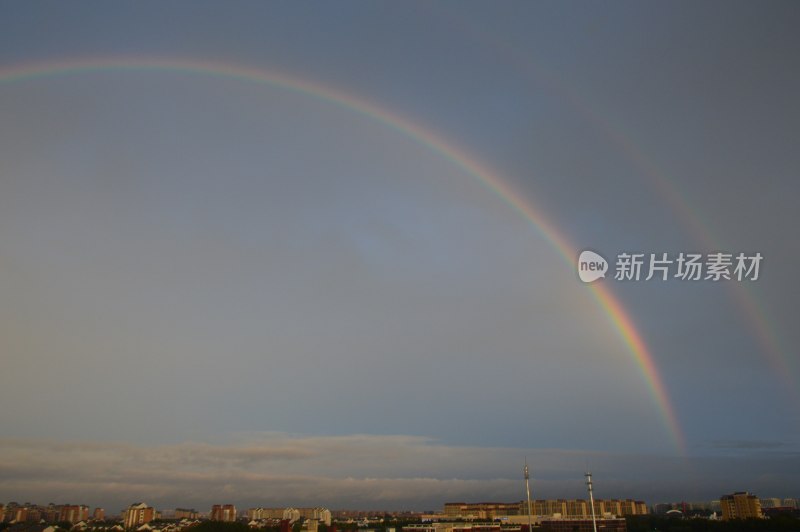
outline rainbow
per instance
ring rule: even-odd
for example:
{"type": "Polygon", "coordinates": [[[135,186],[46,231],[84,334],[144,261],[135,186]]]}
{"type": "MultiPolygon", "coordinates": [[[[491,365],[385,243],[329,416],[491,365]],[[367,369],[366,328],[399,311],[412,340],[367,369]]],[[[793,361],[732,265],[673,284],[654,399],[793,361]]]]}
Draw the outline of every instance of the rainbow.
{"type": "MultiPolygon", "coordinates": [[[[632,140],[634,135],[624,133],[607,120],[599,117],[591,105],[583,103],[578,104],[579,98],[575,95],[570,101],[581,109],[585,115],[605,130],[607,136],[649,180],[659,196],[676,214],[675,218],[704,250],[735,249],[721,244],[725,242],[709,228],[710,224],[704,222],[698,215],[699,210],[692,207],[687,195],[680,191],[674,181],[668,178],[632,140]]],[[[732,293],[738,310],[742,315],[745,325],[751,329],[762,349],[763,354],[795,404],[800,404],[800,391],[793,379],[795,370],[789,353],[782,341],[764,304],[759,301],[750,283],[731,283],[732,293]]]]}
{"type": "MultiPolygon", "coordinates": [[[[165,71],[235,79],[272,86],[311,96],[368,117],[412,139],[438,154],[477,180],[523,217],[555,248],[571,269],[577,256],[577,250],[564,235],[527,200],[517,193],[500,176],[451,142],[443,138],[433,131],[374,103],[336,89],[274,71],[233,64],[177,58],[152,58],[124,57],[120,58],[84,58],[0,67],[0,84],[4,84],[60,75],[71,75],[110,70],[149,71],[165,71]]],[[[674,410],[652,355],[628,312],[610,290],[600,282],[586,286],[623,341],[645,380],[651,396],[659,410],[664,425],[677,451],[685,455],[685,441],[674,410]]]]}
{"type": "MultiPolygon", "coordinates": [[[[566,83],[543,63],[535,61],[535,54],[521,52],[518,48],[453,12],[448,12],[446,16],[458,24],[454,31],[466,33],[484,48],[494,50],[496,57],[507,62],[509,66],[537,85],[543,85],[568,103],[570,107],[604,133],[609,142],[626,157],[641,173],[642,177],[647,178],[660,197],[676,214],[675,219],[686,230],[688,235],[706,251],[732,248],[722,245],[723,240],[710,229],[710,224],[704,222],[698,214],[700,210],[692,207],[690,199],[652,160],[640,145],[634,143],[635,134],[626,131],[618,124],[613,123],[608,114],[600,114],[600,105],[593,105],[574,87],[566,83]]],[[[731,291],[744,323],[753,333],[774,373],[782,383],[795,404],[800,404],[800,387],[795,379],[797,365],[794,357],[779,335],[765,304],[759,300],[751,286],[746,283],[731,283],[731,291]]]]}

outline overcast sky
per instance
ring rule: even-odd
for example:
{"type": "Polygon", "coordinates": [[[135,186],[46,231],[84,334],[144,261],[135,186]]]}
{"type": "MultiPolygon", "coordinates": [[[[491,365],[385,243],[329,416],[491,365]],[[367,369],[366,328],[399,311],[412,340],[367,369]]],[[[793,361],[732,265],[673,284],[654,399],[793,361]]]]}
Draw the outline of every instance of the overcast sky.
{"type": "Polygon", "coordinates": [[[337,2],[145,2],[0,2],[0,500],[105,505],[111,512],[139,499],[163,508],[233,502],[241,506],[321,505],[333,508],[439,509],[446,500],[520,500],[522,463],[528,456],[536,498],[581,497],[586,466],[594,470],[597,496],[648,500],[715,499],[724,493],[748,489],[763,497],[800,497],[800,377],[797,285],[800,109],[800,6],[793,2],[671,2],[337,2]],[[613,264],[619,253],[761,253],[758,280],[640,281],[599,280],[626,312],[653,359],[655,381],[648,379],[621,331],[576,272],[575,258],[582,249],[594,249],[613,264]],[[445,145],[481,165],[538,224],[447,154],[445,145]],[[222,74],[242,68],[273,79],[288,75],[313,92],[222,74]],[[13,73],[47,64],[64,66],[21,78],[13,73]],[[188,63],[216,64],[216,72],[180,69],[188,63]],[[100,59],[106,67],[89,71],[71,67],[100,59]],[[664,385],[665,403],[653,391],[654,382],[664,385]]]}

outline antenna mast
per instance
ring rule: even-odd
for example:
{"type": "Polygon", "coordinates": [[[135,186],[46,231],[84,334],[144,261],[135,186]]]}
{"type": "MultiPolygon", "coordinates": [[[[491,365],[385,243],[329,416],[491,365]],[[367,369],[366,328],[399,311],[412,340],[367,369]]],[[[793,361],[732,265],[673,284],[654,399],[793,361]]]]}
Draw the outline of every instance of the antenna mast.
{"type": "Polygon", "coordinates": [[[533,532],[532,527],[532,510],[530,493],[529,480],[529,469],[527,463],[527,457],[525,460],[524,475],[526,487],[527,500],[528,510],[528,532],[533,532]]]}
{"type": "Polygon", "coordinates": [[[585,475],[586,479],[586,483],[588,490],[591,508],[592,521],[593,527],[594,532],[597,532],[597,528],[596,521],[594,504],[593,493],[593,486],[591,473],[587,471],[585,475]]]}

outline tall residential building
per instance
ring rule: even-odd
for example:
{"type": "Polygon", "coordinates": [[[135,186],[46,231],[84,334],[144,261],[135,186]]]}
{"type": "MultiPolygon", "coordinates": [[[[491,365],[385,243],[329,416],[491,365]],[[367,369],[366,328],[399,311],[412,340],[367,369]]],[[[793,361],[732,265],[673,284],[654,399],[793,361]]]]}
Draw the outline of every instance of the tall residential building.
{"type": "MultiPolygon", "coordinates": [[[[484,518],[493,519],[497,517],[516,516],[526,516],[528,512],[528,501],[522,501],[518,503],[478,503],[474,504],[460,503],[446,503],[444,507],[444,513],[446,517],[455,519],[460,518],[484,518]]],[[[592,506],[589,501],[582,499],[539,499],[531,501],[532,512],[534,516],[549,517],[591,517],[592,506]]],[[[643,515],[648,513],[646,502],[629,499],[622,500],[614,499],[594,499],[594,511],[596,516],[601,517],[636,515],[643,515]]]]}
{"type": "Polygon", "coordinates": [[[13,512],[11,522],[14,523],[19,523],[26,522],[28,518],[28,514],[29,510],[27,506],[18,506],[12,510],[13,512]]]}
{"type": "Polygon", "coordinates": [[[493,520],[496,516],[518,515],[520,510],[520,503],[483,502],[481,503],[445,503],[444,508],[444,513],[449,517],[460,518],[488,519],[493,520]]]}
{"type": "MultiPolygon", "coordinates": [[[[646,504],[642,501],[637,501],[630,499],[626,499],[619,501],[620,511],[612,512],[615,515],[620,515],[624,516],[631,515],[643,515],[649,513],[646,504]]],[[[605,512],[609,512],[608,507],[605,512]]]]}
{"type": "Polygon", "coordinates": [[[450,503],[444,503],[444,515],[449,518],[457,518],[462,516],[462,507],[466,507],[466,502],[452,502],[450,503]]]}
{"type": "Polygon", "coordinates": [[[307,509],[303,509],[308,519],[316,520],[330,526],[332,518],[330,510],[326,508],[318,507],[307,509]]]}
{"type": "Polygon", "coordinates": [[[211,510],[210,519],[214,521],[232,522],[236,521],[237,513],[235,506],[232,504],[227,504],[223,505],[213,505],[211,510]]]}
{"type": "Polygon", "coordinates": [[[136,503],[129,506],[124,513],[124,527],[128,529],[136,528],[155,519],[155,509],[143,503],[136,503]]]}
{"type": "Polygon", "coordinates": [[[64,505],[60,507],[59,516],[59,521],[65,521],[74,524],[79,522],[88,520],[89,516],[89,507],[85,505],[64,505]]]}
{"type": "Polygon", "coordinates": [[[53,503],[49,503],[47,506],[42,508],[42,518],[45,522],[50,523],[56,523],[59,519],[61,506],[56,505],[53,503]]]}
{"type": "Polygon", "coordinates": [[[744,492],[737,492],[732,494],[721,496],[720,501],[723,520],[759,518],[763,518],[759,499],[754,495],[744,492]]]}
{"type": "Polygon", "coordinates": [[[174,515],[176,519],[188,519],[193,520],[199,518],[199,512],[193,508],[189,509],[185,508],[176,508],[174,515]]]}
{"type": "Polygon", "coordinates": [[[286,508],[283,512],[283,519],[292,523],[302,518],[308,520],[316,520],[324,523],[329,526],[331,525],[331,513],[328,509],[320,507],[310,507],[306,508],[286,508]]]}
{"type": "Polygon", "coordinates": [[[762,509],[782,507],[782,500],[779,498],[763,498],[759,500],[762,509]]]}
{"type": "Polygon", "coordinates": [[[275,519],[284,519],[284,508],[269,508],[257,507],[248,509],[246,513],[248,520],[275,519]]]}
{"type": "Polygon", "coordinates": [[[105,511],[104,509],[100,507],[96,507],[93,512],[92,520],[101,521],[105,520],[105,511]]]}
{"type": "Polygon", "coordinates": [[[567,500],[567,509],[566,516],[574,517],[575,516],[583,516],[587,515],[587,502],[584,500],[567,500]]]}

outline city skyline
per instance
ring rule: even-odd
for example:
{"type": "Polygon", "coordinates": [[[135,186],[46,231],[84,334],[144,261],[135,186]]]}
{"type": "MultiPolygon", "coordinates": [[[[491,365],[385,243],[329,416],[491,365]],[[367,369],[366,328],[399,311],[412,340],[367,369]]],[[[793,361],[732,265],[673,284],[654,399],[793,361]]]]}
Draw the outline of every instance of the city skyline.
{"type": "MultiPolygon", "coordinates": [[[[213,504],[208,512],[186,507],[156,508],[144,502],[133,503],[117,512],[108,512],[102,507],[94,507],[90,518],[88,505],[59,504],[49,503],[45,505],[30,502],[20,503],[14,501],[0,504],[0,522],[69,522],[74,524],[84,521],[137,521],[141,524],[155,520],[210,520],[214,521],[257,520],[284,520],[313,519],[331,525],[331,520],[354,519],[363,517],[404,516],[415,516],[423,520],[432,519],[441,521],[465,519],[470,520],[505,520],[510,517],[522,524],[527,514],[528,501],[524,499],[512,502],[446,502],[441,509],[415,510],[403,510],[340,508],[329,509],[323,505],[307,506],[298,505],[260,506],[237,509],[235,504],[213,504]]],[[[596,515],[608,515],[620,517],[653,513],[663,514],[672,509],[680,509],[683,513],[701,511],[722,513],[727,503],[729,513],[754,511],[754,504],[759,503],[759,508],[787,510],[800,508],[800,500],[792,498],[760,498],[750,492],[735,492],[710,501],[678,501],[650,503],[632,498],[622,499],[607,498],[594,500],[596,515]]],[[[532,515],[541,517],[562,515],[567,517],[590,516],[590,498],[561,499],[531,499],[532,515]]]]}
{"type": "MultiPolygon", "coordinates": [[[[429,511],[455,501],[519,501],[524,499],[524,486],[521,473],[518,479],[493,478],[492,471],[504,471],[503,456],[514,456],[516,450],[446,448],[432,442],[393,441],[391,437],[282,438],[275,434],[253,446],[216,446],[192,443],[166,446],[156,449],[133,448],[129,445],[91,445],[92,453],[86,454],[77,444],[45,445],[49,460],[41,453],[29,452],[36,442],[18,442],[27,449],[18,455],[6,456],[17,463],[17,472],[59,467],[66,483],[87,486],[82,488],[70,487],[64,500],[77,500],[104,508],[125,508],[133,501],[146,501],[159,509],[214,506],[222,499],[233,501],[238,507],[323,507],[345,510],[429,511]],[[385,457],[400,453],[408,454],[399,467],[413,478],[407,479],[359,478],[359,473],[380,469],[385,457]],[[255,474],[261,461],[285,460],[284,465],[293,466],[298,457],[305,457],[317,475],[299,476],[279,467],[270,474],[255,474]],[[113,487],[110,493],[98,493],[83,477],[91,469],[103,471],[106,484],[113,487]],[[220,476],[214,469],[224,469],[228,478],[247,478],[237,481],[235,497],[223,495],[232,491],[218,486],[220,476]],[[481,462],[482,468],[473,467],[473,476],[481,475],[483,479],[465,482],[454,473],[473,461],[481,462]],[[443,471],[450,479],[432,480],[423,475],[428,470],[443,471]],[[196,470],[175,468],[176,455],[184,456],[183,462],[191,463],[196,470]],[[319,461],[344,458],[347,470],[319,461]],[[350,467],[350,452],[358,453],[359,469],[350,467]],[[76,451],[92,461],[71,461],[69,455],[76,451]],[[409,491],[416,493],[416,499],[398,495],[409,491]],[[436,464],[427,462],[434,453],[436,464]],[[425,445],[437,448],[433,454],[425,445]],[[105,459],[99,462],[96,455],[103,455],[105,459]],[[211,466],[210,474],[201,472],[211,466]]],[[[610,478],[601,477],[599,486],[595,470],[595,498],[643,500],[649,505],[668,502],[712,501],[729,492],[745,490],[764,498],[795,498],[792,490],[770,491],[769,484],[756,480],[749,486],[735,485],[733,489],[717,493],[707,485],[688,485],[685,479],[718,476],[738,466],[738,457],[716,463],[716,469],[711,469],[707,459],[699,459],[690,471],[684,457],[664,466],[648,457],[618,454],[592,457],[609,469],[610,478]],[[644,485],[631,476],[622,477],[621,472],[645,473],[659,481],[644,485]],[[666,488],[677,495],[671,498],[662,496],[666,488]]],[[[589,453],[540,451],[529,458],[546,457],[548,464],[532,470],[532,500],[581,499],[586,496],[583,472],[576,469],[572,478],[563,478],[564,472],[573,469],[576,455],[585,456],[589,453]]],[[[8,500],[35,501],[36,497],[16,496],[8,500]]],[[[744,472],[755,477],[759,469],[757,463],[754,470],[744,472]]]]}
{"type": "Polygon", "coordinates": [[[530,460],[533,497],[577,498],[587,469],[594,473],[598,498],[710,499],[745,489],[767,498],[800,495],[800,387],[796,227],[800,74],[792,61],[800,51],[800,8],[792,3],[723,2],[654,4],[620,1],[603,4],[440,2],[307,4],[186,2],[34,3],[0,6],[0,403],[0,500],[91,500],[107,508],[147,499],[148,504],[201,506],[227,500],[242,506],[327,500],[337,507],[419,509],[455,500],[512,500],[522,494],[521,466],[530,460]],[[584,250],[609,263],[605,278],[582,283],[576,261],[584,250]],[[703,275],[682,277],[689,256],[700,257],[703,275]],[[641,277],[623,269],[641,259],[641,277]],[[728,259],[728,278],[712,275],[728,259]]]}

